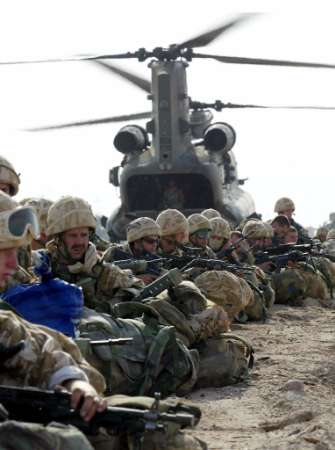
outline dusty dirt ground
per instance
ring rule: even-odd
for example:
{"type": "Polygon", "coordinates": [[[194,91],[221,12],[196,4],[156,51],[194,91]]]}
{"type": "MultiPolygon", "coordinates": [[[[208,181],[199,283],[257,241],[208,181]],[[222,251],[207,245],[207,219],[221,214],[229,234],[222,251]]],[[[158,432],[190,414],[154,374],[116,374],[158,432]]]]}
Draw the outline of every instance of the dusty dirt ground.
{"type": "Polygon", "coordinates": [[[234,325],[233,331],[249,339],[255,348],[255,365],[247,382],[228,387],[198,390],[190,395],[188,399],[200,406],[203,414],[201,421],[193,433],[206,442],[210,450],[251,449],[269,449],[273,450],[292,449],[313,449],[318,450],[335,449],[335,407],[334,403],[335,383],[335,310],[317,306],[315,301],[310,301],[303,307],[274,306],[270,317],[265,324],[253,323],[234,325]]]}

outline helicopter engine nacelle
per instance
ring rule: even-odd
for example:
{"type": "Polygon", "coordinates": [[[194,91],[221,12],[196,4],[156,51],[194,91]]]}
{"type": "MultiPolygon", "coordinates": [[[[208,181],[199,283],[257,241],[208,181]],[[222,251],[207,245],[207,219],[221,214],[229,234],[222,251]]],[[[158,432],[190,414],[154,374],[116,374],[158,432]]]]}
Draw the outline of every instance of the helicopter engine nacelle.
{"type": "Polygon", "coordinates": [[[147,148],[149,144],[148,136],[145,130],[141,127],[137,125],[126,125],[119,130],[114,139],[114,145],[117,150],[124,154],[128,154],[136,152],[141,152],[147,148]]]}
{"type": "Polygon", "coordinates": [[[204,133],[204,144],[207,149],[212,152],[216,152],[225,153],[232,149],[235,143],[236,139],[236,134],[233,128],[228,124],[223,122],[219,122],[210,125],[206,129],[204,133]]]}

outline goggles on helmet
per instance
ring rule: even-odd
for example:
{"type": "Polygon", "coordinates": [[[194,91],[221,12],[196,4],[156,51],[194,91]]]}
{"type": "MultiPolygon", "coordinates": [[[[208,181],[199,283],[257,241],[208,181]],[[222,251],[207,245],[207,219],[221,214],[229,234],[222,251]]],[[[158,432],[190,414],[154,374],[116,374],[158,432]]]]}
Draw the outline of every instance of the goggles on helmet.
{"type": "Polygon", "coordinates": [[[35,240],[39,235],[39,225],[37,217],[35,211],[30,207],[24,207],[13,210],[0,213],[0,238],[8,237],[10,239],[19,239],[25,237],[29,231],[31,235],[35,240]]]}
{"type": "Polygon", "coordinates": [[[196,236],[201,239],[208,239],[210,234],[210,230],[206,229],[200,229],[202,230],[198,230],[193,234],[196,236]]]}

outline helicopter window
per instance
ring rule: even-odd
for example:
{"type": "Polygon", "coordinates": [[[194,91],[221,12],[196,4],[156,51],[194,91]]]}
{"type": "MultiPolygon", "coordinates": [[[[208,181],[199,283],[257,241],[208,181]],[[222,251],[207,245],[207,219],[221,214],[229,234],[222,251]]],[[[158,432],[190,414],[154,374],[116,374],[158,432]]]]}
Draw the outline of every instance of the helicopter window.
{"type": "Polygon", "coordinates": [[[174,175],[152,175],[132,176],[127,182],[127,196],[129,211],[148,210],[161,210],[169,208],[184,209],[204,209],[213,206],[213,194],[211,184],[207,178],[199,174],[176,174],[174,175]]]}

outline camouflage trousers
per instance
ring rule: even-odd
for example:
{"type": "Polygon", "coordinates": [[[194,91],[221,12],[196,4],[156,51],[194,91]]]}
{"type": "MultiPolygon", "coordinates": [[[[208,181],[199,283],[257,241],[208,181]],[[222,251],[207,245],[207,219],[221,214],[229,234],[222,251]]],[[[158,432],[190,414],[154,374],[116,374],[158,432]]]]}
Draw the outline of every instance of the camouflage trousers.
{"type": "MultiPolygon", "coordinates": [[[[86,438],[79,430],[74,427],[56,423],[46,426],[36,424],[20,422],[10,420],[0,424],[0,450],[94,450],[133,450],[133,443],[130,436],[113,436],[106,433],[86,438]]],[[[145,434],[142,448],[148,450],[204,450],[207,448],[205,444],[192,436],[173,428],[163,432],[154,432],[145,434]]]]}
{"type": "Polygon", "coordinates": [[[276,303],[291,304],[298,304],[305,298],[310,297],[325,300],[329,294],[326,282],[325,282],[324,278],[319,271],[309,267],[296,265],[296,267],[283,269],[278,273],[274,273],[272,276],[272,284],[275,291],[275,295],[276,303]]]}
{"type": "Polygon", "coordinates": [[[55,423],[47,426],[36,424],[20,422],[10,420],[0,424],[0,450],[6,450],[10,449],[21,450],[82,450],[94,450],[90,444],[85,436],[77,429],[73,427],[55,423]]]}

